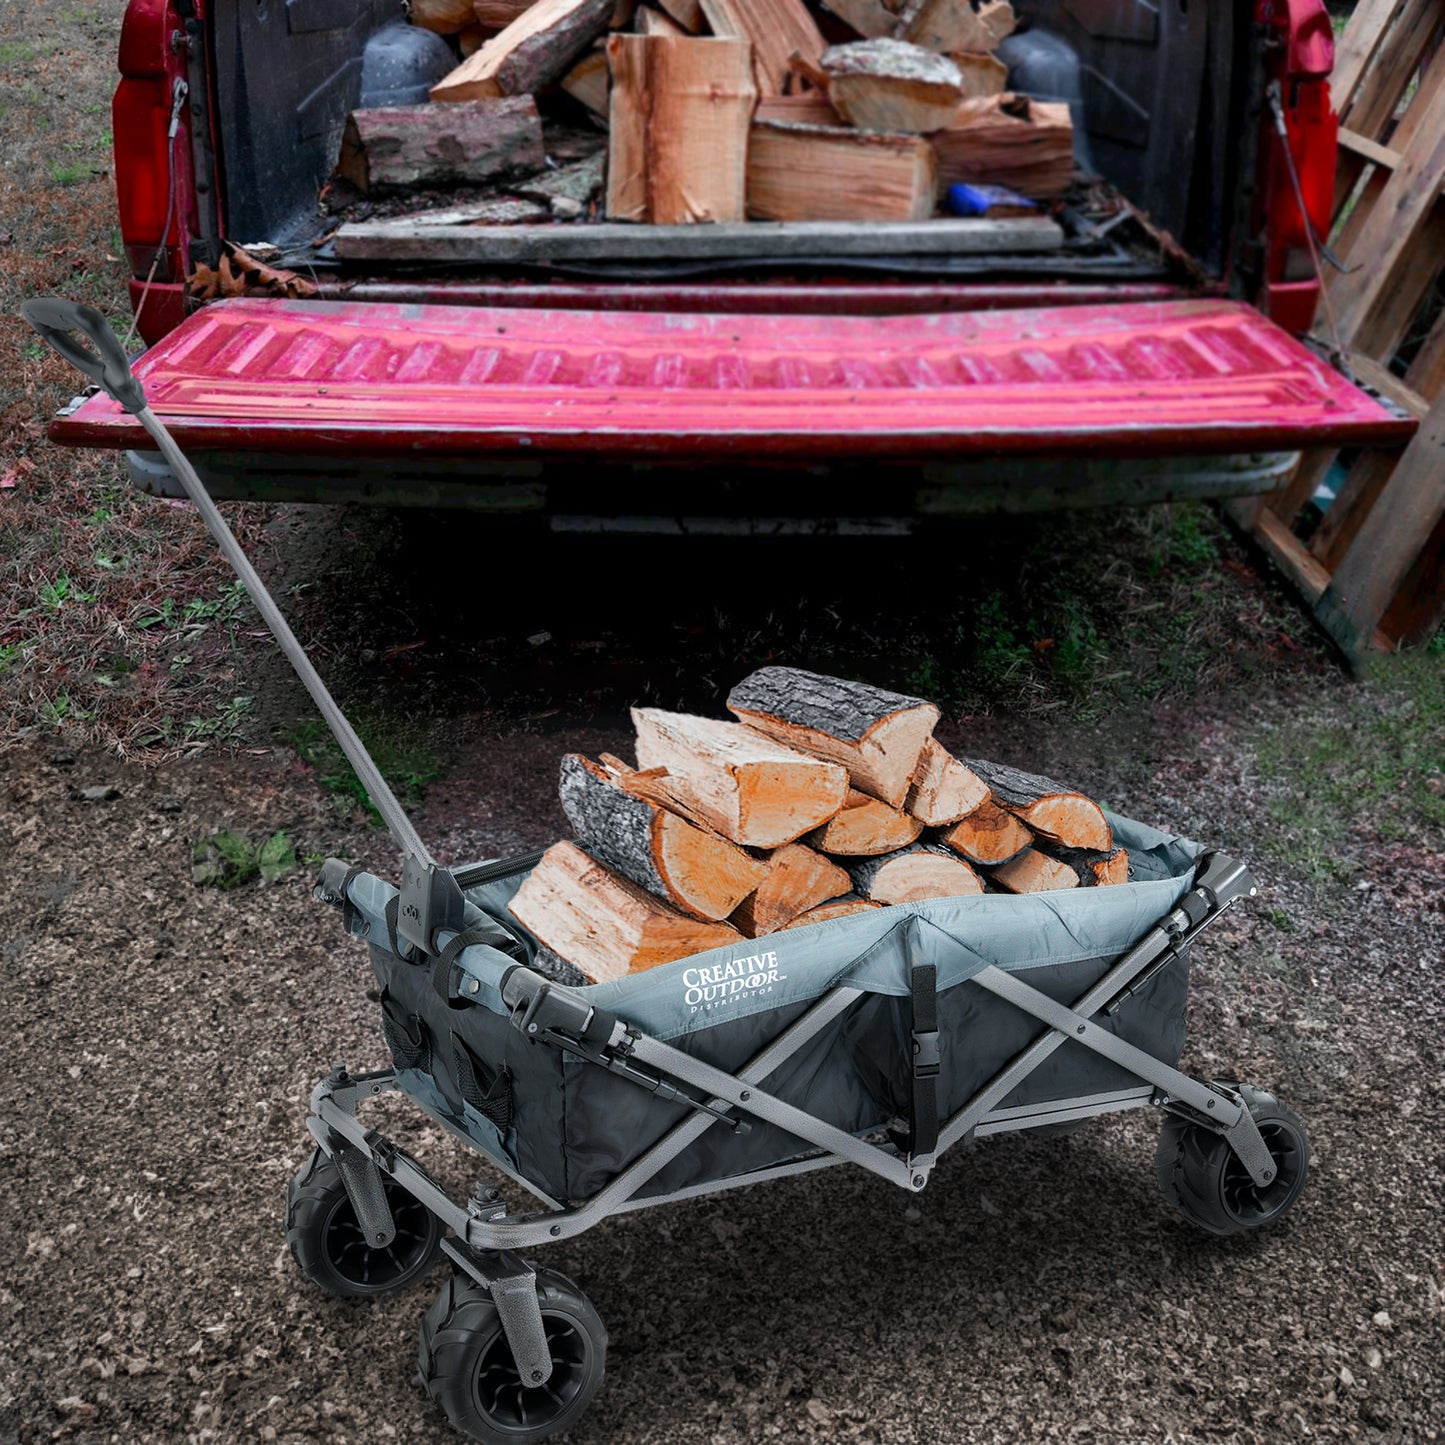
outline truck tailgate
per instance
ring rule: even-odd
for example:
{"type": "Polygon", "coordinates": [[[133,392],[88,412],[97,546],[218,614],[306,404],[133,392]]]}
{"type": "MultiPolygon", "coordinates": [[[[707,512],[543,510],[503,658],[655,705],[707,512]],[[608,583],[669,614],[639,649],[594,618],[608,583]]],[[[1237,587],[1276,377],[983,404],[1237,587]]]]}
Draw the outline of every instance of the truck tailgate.
{"type": "MultiPolygon", "coordinates": [[[[1247,304],[1215,299],[886,317],[650,314],[238,299],[207,305],[155,345],[137,365],[153,409],[186,449],[277,454],[468,457],[581,453],[615,460],[686,457],[813,461],[870,456],[901,459],[996,454],[1055,456],[1291,451],[1315,444],[1404,442],[1416,424],[1364,392],[1247,304]]],[[[50,425],[53,440],[83,446],[146,447],[145,431],[101,393],[50,425]]]]}

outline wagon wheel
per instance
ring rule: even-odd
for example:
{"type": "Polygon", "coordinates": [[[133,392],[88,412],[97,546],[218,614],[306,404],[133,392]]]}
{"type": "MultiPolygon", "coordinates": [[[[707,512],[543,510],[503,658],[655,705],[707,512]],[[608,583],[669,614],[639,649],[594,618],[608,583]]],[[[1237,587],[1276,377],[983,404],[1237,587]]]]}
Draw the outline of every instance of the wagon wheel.
{"type": "Polygon", "coordinates": [[[419,1373],[426,1390],[456,1428],[487,1445],[531,1445],[571,1427],[588,1407],[603,1381],[607,1341],[606,1331],[591,1304],[570,1280],[553,1270],[535,1270],[544,1331],[552,1362],[552,1377],[538,1387],[522,1382],[490,1291],[460,1271],[447,1281],[422,1322],[419,1353],[419,1373]]]}
{"type": "Polygon", "coordinates": [[[294,1259],[309,1279],[342,1298],[373,1296],[406,1287],[427,1271],[437,1258],[442,1230],[439,1221],[423,1205],[386,1175],[381,1180],[397,1232],[391,1245],[376,1249],[369,1245],[350,1201],[338,1165],[318,1148],[289,1184],[287,1193],[286,1238],[294,1259]]]}
{"type": "Polygon", "coordinates": [[[1223,1237],[1277,1222],[1295,1204],[1305,1184],[1311,1155],[1302,1119],[1268,1092],[1250,1085],[1238,1085],[1238,1091],[1252,1115],[1275,1166],[1275,1178],[1267,1185],[1256,1184],[1223,1135],[1172,1115],[1165,1119],[1155,1158],[1160,1192],[1197,1228],[1223,1237]]]}

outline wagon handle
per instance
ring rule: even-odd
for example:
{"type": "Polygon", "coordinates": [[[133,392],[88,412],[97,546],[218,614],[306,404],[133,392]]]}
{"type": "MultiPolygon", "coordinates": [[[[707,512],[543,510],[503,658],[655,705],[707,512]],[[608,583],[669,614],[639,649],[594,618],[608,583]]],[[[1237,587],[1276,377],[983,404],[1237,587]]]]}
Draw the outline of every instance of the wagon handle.
{"type": "Polygon", "coordinates": [[[464,898],[451,873],[438,868],[401,805],[322,680],[265,585],[212,500],[202,480],[162,422],[150,411],[144,391],[120,342],[98,310],[63,298],[49,297],[23,303],[22,317],[62,356],[99,385],[143,426],[156,444],[315,703],[404,855],[402,897],[396,932],[428,954],[435,950],[435,933],[442,928],[461,929],[464,898]],[[77,331],[93,345],[74,339],[77,331]]]}

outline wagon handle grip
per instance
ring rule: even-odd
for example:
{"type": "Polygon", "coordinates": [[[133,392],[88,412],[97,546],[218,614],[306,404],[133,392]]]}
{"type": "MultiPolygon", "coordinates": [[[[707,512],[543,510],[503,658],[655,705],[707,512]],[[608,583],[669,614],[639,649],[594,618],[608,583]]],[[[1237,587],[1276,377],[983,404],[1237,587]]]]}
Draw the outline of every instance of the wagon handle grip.
{"type": "Polygon", "coordinates": [[[24,302],[20,309],[24,318],[56,352],[95,382],[128,413],[139,414],[147,405],[143,387],[133,374],[126,352],[100,311],[87,305],[57,297],[46,297],[24,302]],[[91,345],[77,339],[75,332],[87,339],[91,345]]]}

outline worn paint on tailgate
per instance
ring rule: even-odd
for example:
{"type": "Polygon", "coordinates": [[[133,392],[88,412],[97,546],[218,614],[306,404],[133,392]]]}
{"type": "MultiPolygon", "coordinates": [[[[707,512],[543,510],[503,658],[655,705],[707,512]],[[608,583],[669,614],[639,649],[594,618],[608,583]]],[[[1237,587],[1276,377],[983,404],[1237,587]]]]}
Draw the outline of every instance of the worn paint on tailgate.
{"type": "MultiPolygon", "coordinates": [[[[1245,304],[1216,299],[896,317],[681,315],[237,299],[205,307],[162,340],[137,364],[152,406],[184,447],[279,453],[466,456],[551,453],[790,458],[955,456],[992,453],[1058,455],[1292,450],[1313,443],[1404,441],[1415,425],[1351,384],[1314,354],[1245,304]]],[[[51,424],[54,440],[83,445],[144,447],[145,433],[103,395],[51,424]]]]}

